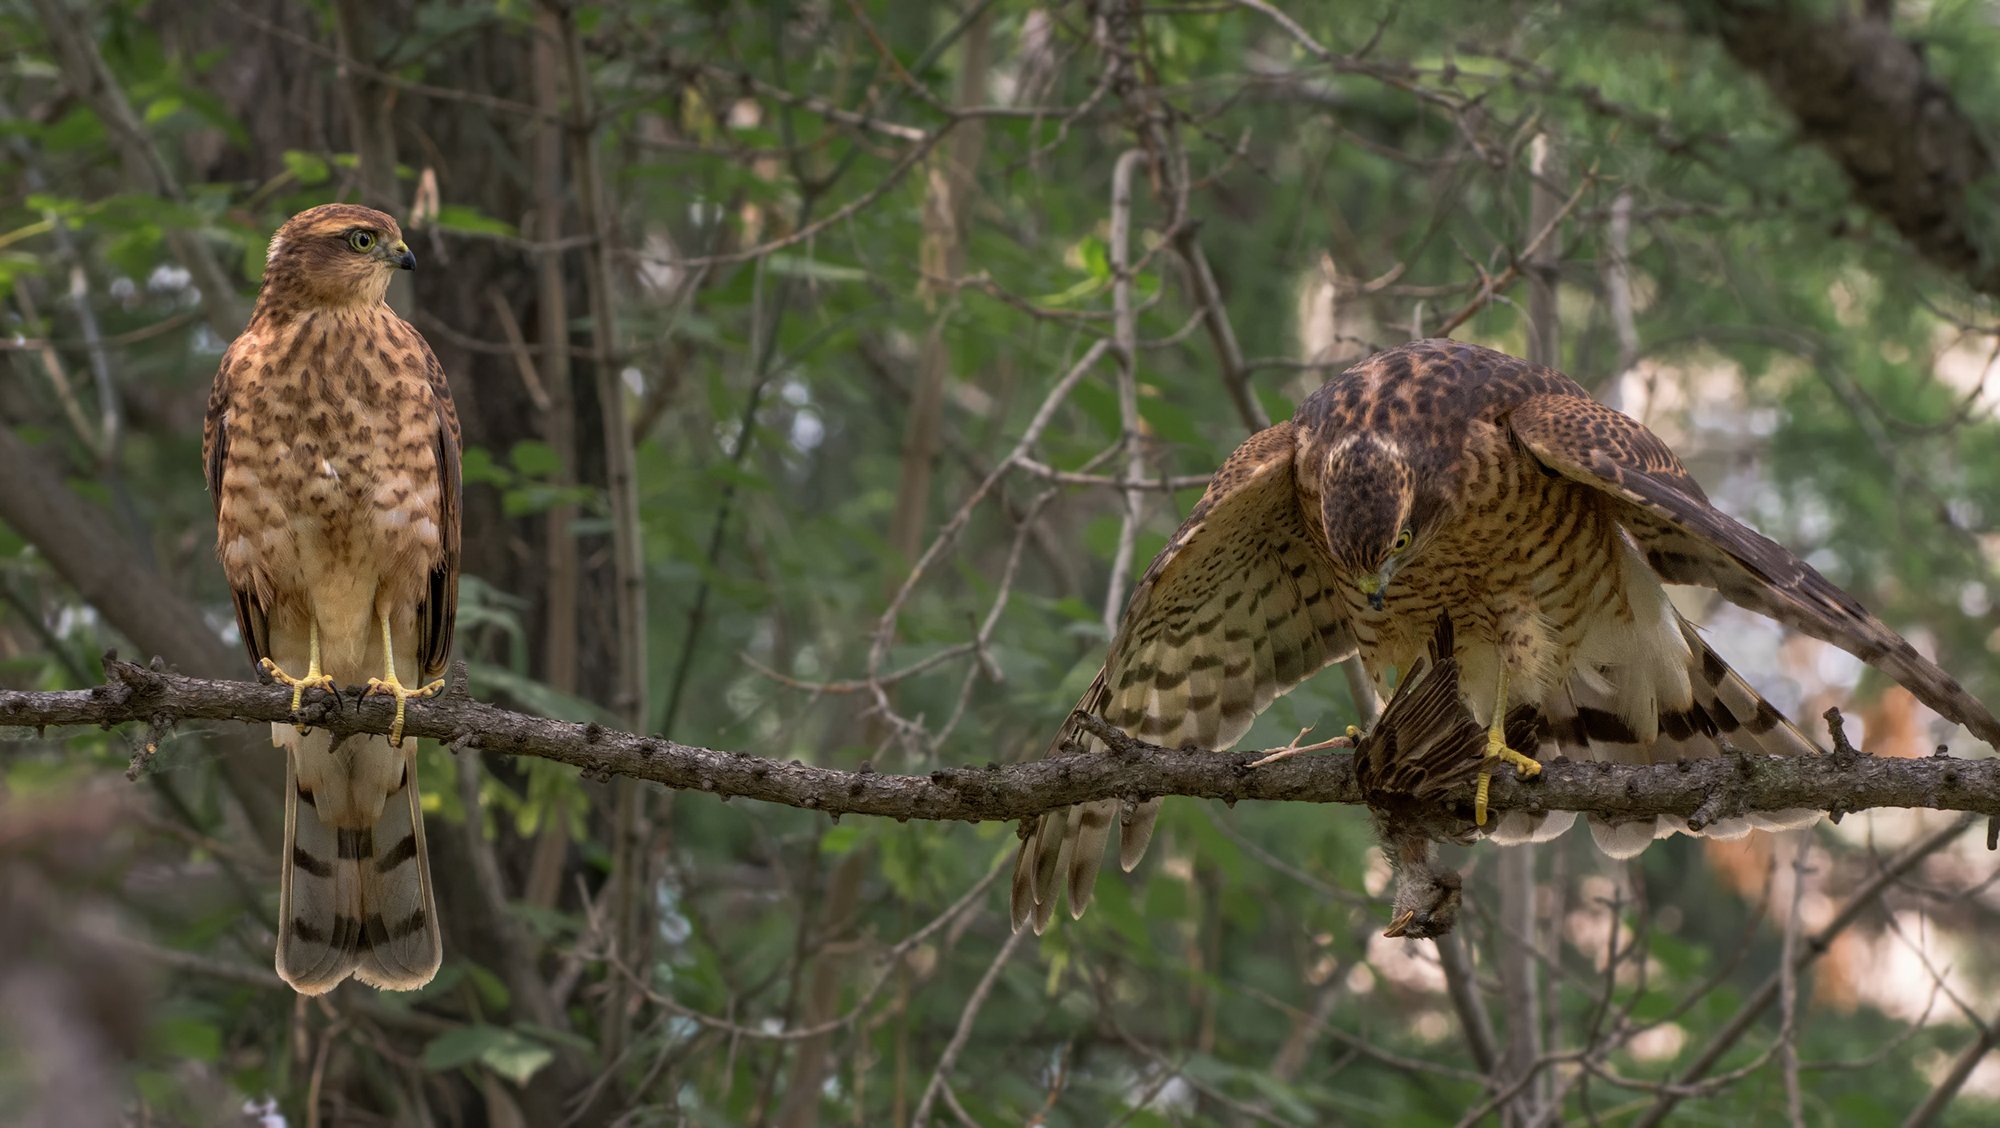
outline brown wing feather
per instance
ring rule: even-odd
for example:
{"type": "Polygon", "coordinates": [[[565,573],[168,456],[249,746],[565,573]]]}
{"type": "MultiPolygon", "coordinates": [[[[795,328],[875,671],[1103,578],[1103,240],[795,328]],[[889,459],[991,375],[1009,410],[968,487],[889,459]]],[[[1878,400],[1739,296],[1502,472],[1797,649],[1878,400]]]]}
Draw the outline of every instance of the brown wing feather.
{"type": "MultiPolygon", "coordinates": [[[[1259,433],[1240,446],[1212,479],[1207,492],[1137,584],[1104,667],[1077,707],[1149,743],[1220,751],[1231,746],[1276,696],[1355,649],[1331,568],[1298,505],[1293,469],[1296,430],[1287,422],[1259,433]]],[[[1121,813],[1119,801],[1109,800],[1042,815],[1022,845],[1013,882],[1012,911],[1016,928],[1031,921],[1039,933],[1053,914],[1062,874],[1073,916],[1087,906],[1112,824],[1121,826],[1120,864],[1129,871],[1141,858],[1152,832],[1159,800],[1144,801],[1121,813]]],[[[1051,745],[1052,754],[1071,742],[1097,754],[1108,751],[1076,724],[1074,712],[1051,745]]]]}
{"type": "Polygon", "coordinates": [[[440,477],[439,517],[444,549],[429,576],[425,596],[418,609],[418,655],[422,679],[429,680],[443,675],[453,639],[461,549],[461,434],[446,376],[437,358],[418,334],[427,368],[428,382],[437,418],[434,454],[440,477]]]}
{"type": "Polygon", "coordinates": [[[1448,612],[1441,614],[1428,652],[1403,678],[1375,725],[1357,741],[1354,766],[1357,783],[1373,806],[1390,797],[1406,797],[1422,802],[1435,802],[1475,777],[1484,761],[1486,734],[1462,699],[1452,623],[1448,612]]]}
{"type": "Polygon", "coordinates": [[[1557,395],[1529,397],[1506,419],[1517,439],[1546,467],[1625,502],[1621,523],[1632,533],[1653,568],[1668,582],[1710,586],[1740,605],[1844,649],[1888,673],[1939,714],[1966,727],[1987,743],[2000,746],[2000,721],[1944,671],[1915,651],[1904,639],[1796,555],[1713,507],[1667,446],[1638,422],[1586,398],[1557,395]]]}
{"type": "MultiPolygon", "coordinates": [[[[223,479],[227,464],[229,445],[228,418],[237,346],[233,343],[222,359],[212,389],[204,424],[204,461],[206,485],[219,520],[221,515],[223,479]]],[[[242,638],[253,667],[269,655],[269,626],[267,612],[253,590],[232,586],[232,596],[242,638]]]]}

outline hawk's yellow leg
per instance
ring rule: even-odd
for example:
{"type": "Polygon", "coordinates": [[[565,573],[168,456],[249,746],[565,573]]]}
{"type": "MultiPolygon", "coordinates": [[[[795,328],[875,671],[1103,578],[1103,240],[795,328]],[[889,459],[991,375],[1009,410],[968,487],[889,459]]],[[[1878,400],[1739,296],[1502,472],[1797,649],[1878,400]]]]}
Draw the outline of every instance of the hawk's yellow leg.
{"type": "MultiPolygon", "coordinates": [[[[275,681],[292,687],[291,710],[294,714],[300,709],[304,690],[309,687],[332,691],[335,684],[332,677],[322,672],[317,625],[316,620],[310,620],[309,625],[309,668],[304,678],[295,678],[285,672],[268,656],[260,660],[259,667],[275,681]]],[[[302,733],[309,731],[309,726],[298,724],[297,729],[302,733]]]]}
{"type": "Polygon", "coordinates": [[[1500,662],[1495,702],[1489,727],[1485,759],[1490,762],[1483,767],[1478,777],[1475,799],[1475,821],[1477,825],[1485,826],[1492,770],[1491,760],[1513,765],[1522,779],[1540,774],[1542,767],[1536,759],[1509,748],[1505,738],[1505,720],[1507,712],[1507,671],[1504,659],[1500,662]]]}
{"type": "Polygon", "coordinates": [[[365,695],[385,694],[395,697],[396,709],[389,740],[392,746],[400,748],[402,744],[406,702],[412,698],[427,698],[442,692],[444,684],[442,678],[416,689],[406,688],[397,676],[394,660],[394,648],[390,623],[386,613],[381,616],[382,631],[385,659],[385,678],[370,678],[365,695]]]}

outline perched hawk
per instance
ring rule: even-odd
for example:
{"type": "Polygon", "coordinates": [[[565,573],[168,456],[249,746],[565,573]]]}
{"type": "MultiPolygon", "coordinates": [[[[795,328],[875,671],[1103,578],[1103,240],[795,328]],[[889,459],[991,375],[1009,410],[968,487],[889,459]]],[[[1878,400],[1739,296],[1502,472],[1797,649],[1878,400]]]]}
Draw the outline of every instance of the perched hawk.
{"type": "MultiPolygon", "coordinates": [[[[1713,507],[1670,450],[1640,424],[1595,402],[1565,375],[1490,350],[1444,339],[1409,344],[1366,359],[1314,392],[1291,420],[1251,436],[1224,464],[1191,514],[1137,585],[1103,670],[1077,706],[1150,743],[1220,751],[1233,744],[1274,697],[1326,665],[1357,652],[1378,687],[1420,658],[1439,612],[1452,614],[1464,698],[1487,735],[1487,765],[1507,761],[1529,775],[1550,755],[1641,763],[1716,755],[1721,741],[1763,753],[1812,753],[1816,746],[1727,666],[1668,602],[1663,584],[1697,584],[1877,665],[1942,715],[2000,746],[2000,722],[1950,677],[1802,560],[1713,507]]],[[[1064,887],[1074,915],[1086,907],[1113,823],[1120,824],[1120,863],[1129,870],[1143,854],[1159,810],[1154,798],[1123,812],[1115,799],[1044,814],[1023,842],[1013,881],[1013,920],[1044,928],[1064,887]]],[[[1684,823],[1666,819],[1592,827],[1606,851],[1626,856],[1684,823]]],[[[1515,811],[1495,829],[1502,840],[1560,830],[1558,817],[1538,827],[1515,811]]],[[[1102,748],[1071,721],[1053,743],[1102,748]]],[[[1787,812],[1751,822],[1787,824],[1809,813],[1787,812]]]]}
{"type": "Polygon", "coordinates": [[[273,743],[289,750],[276,971],[301,994],[323,994],[351,974],[374,987],[408,990],[429,982],[440,964],[441,944],[428,866],[413,747],[403,749],[404,702],[438,692],[452,637],[459,565],[460,435],[445,375],[423,338],[383,301],[393,274],[416,264],[393,218],[368,208],[334,203],[301,212],[271,240],[263,285],[249,324],[224,355],[212,391],[204,437],[207,481],[217,512],[218,550],[251,660],[292,689],[295,711],[305,688],[362,684],[397,701],[392,736],[351,736],[335,744],[329,733],[274,724],[273,743]]]}

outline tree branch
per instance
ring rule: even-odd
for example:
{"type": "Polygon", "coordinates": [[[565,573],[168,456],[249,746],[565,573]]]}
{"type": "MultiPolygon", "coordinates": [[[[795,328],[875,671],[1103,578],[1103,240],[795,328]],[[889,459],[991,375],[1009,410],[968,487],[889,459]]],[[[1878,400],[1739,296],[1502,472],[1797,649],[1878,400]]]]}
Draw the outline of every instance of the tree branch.
{"type": "MultiPolygon", "coordinates": [[[[1092,717],[1081,722],[1114,750],[1112,755],[1068,755],[1005,766],[947,768],[922,776],[846,771],[722,750],[522,714],[470,699],[457,671],[445,696],[410,703],[405,731],[463,749],[540,757],[580,768],[589,779],[619,775],[728,798],[738,796],[825,812],[927,820],[1005,821],[1100,798],[1176,795],[1235,800],[1356,803],[1363,801],[1347,755],[1300,756],[1252,770],[1246,765],[1260,753],[1179,751],[1138,742],[1092,717]]],[[[1909,807],[1972,812],[2000,818],[2000,759],[1881,759],[1850,750],[1817,757],[1729,756],[1674,764],[1631,766],[1556,760],[1531,782],[1504,776],[1493,780],[1493,809],[1570,810],[1621,818],[1679,815],[1701,824],[1742,811],[1817,808],[1843,813],[1879,807],[1909,807]]],[[[188,677],[106,656],[107,683],[85,691],[0,692],[0,727],[113,725],[135,721],[162,728],[188,720],[291,721],[288,691],[282,687],[188,677]]],[[[389,700],[312,692],[296,718],[336,734],[388,733],[394,711],[389,700]]],[[[1454,827],[1452,811],[1440,811],[1440,831],[1454,827]]],[[[1470,787],[1453,804],[1469,808],[1470,787]]]]}
{"type": "Polygon", "coordinates": [[[1904,239],[1933,264],[1958,273],[1974,290],[2000,296],[2000,266],[1990,222],[1983,221],[1977,200],[1991,192],[1994,161],[1977,125],[1926,66],[1919,46],[1897,36],[1889,23],[1850,12],[1822,19],[1810,7],[1780,0],[1682,0],[1694,28],[1713,34],[1741,66],[1759,76],[1799,123],[1803,135],[1826,151],[1847,174],[1858,201],[1894,226],[1904,239]]]}

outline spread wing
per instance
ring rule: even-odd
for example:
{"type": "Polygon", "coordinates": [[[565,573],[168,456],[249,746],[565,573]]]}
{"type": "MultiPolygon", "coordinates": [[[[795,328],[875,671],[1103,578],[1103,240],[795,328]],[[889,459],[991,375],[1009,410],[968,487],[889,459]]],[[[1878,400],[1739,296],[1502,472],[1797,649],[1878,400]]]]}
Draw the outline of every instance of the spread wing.
{"type": "MultiPolygon", "coordinates": [[[[1218,470],[1204,495],[1137,584],[1104,666],[1073,712],[1098,716],[1141,740],[1171,747],[1223,750],[1235,743],[1276,696],[1356,649],[1330,565],[1298,504],[1293,472],[1295,430],[1286,422],[1250,437],[1218,470]]],[[[1127,871],[1139,861],[1151,836],[1160,800],[1151,798],[1120,817],[1120,801],[1107,800],[1043,814],[1022,843],[1013,880],[1012,911],[1015,928],[1032,921],[1038,934],[1048,925],[1059,895],[1056,876],[1063,873],[1073,916],[1087,907],[1113,821],[1122,821],[1120,860],[1127,871]]],[[[1078,726],[1073,713],[1051,745],[1050,755],[1070,744],[1101,755],[1109,750],[1078,726]]]]}
{"type": "Polygon", "coordinates": [[[1845,650],[1887,672],[1940,715],[1967,727],[1985,742],[2000,747],[2000,721],[1944,671],[1915,651],[1904,639],[1796,555],[1715,508],[1665,444],[1638,422],[1589,399],[1563,395],[1528,397],[1506,420],[1517,440],[1548,469],[1597,489],[1624,504],[1619,519],[1652,566],[1666,582],[1710,586],[1736,603],[1845,650]]]}
{"type": "MultiPolygon", "coordinates": [[[[204,425],[204,460],[206,485],[219,522],[222,518],[222,490],[230,443],[230,423],[231,391],[237,377],[249,369],[243,350],[247,335],[238,338],[225,353],[213,385],[204,425]]],[[[232,585],[233,600],[243,641],[254,667],[269,655],[269,626],[266,608],[253,590],[232,585]]]]}
{"type": "Polygon", "coordinates": [[[421,336],[413,333],[421,345],[432,403],[437,419],[433,451],[439,475],[439,513],[443,550],[428,577],[426,594],[418,609],[418,658],[423,681],[442,677],[452,644],[461,553],[461,434],[447,380],[441,365],[421,336]]]}

